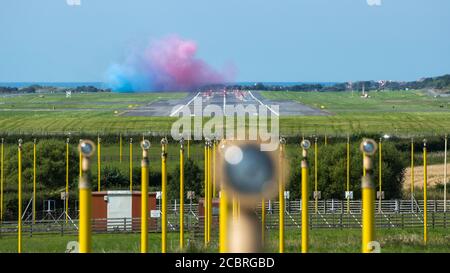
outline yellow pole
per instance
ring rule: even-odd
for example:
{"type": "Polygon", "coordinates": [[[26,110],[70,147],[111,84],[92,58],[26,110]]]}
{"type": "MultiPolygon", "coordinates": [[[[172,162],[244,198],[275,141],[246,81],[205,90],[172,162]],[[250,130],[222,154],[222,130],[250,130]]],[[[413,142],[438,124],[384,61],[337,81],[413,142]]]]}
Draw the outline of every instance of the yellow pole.
{"type": "Polygon", "coordinates": [[[213,198],[216,198],[216,142],[214,139],[213,146],[213,155],[212,153],[213,167],[213,198]]]}
{"type": "Polygon", "coordinates": [[[101,189],[101,141],[100,137],[98,137],[97,142],[98,149],[97,160],[97,175],[98,187],[97,191],[100,191],[101,189]]]}
{"type": "Polygon", "coordinates": [[[219,225],[219,252],[222,253],[226,253],[227,251],[227,236],[228,214],[228,203],[226,191],[225,192],[224,187],[222,187],[220,193],[220,211],[219,216],[220,214],[219,225]]]}
{"type": "Polygon", "coordinates": [[[350,212],[350,198],[349,194],[350,190],[350,139],[351,138],[347,137],[347,157],[346,170],[347,174],[346,189],[347,193],[348,191],[347,202],[347,214],[351,213],[350,212]]]}
{"type": "Polygon", "coordinates": [[[184,145],[183,138],[180,142],[180,204],[180,220],[179,218],[180,224],[180,249],[183,250],[184,246],[184,145]]]}
{"type": "Polygon", "coordinates": [[[379,151],[378,149],[379,157],[379,193],[379,209],[378,207],[379,213],[381,213],[382,199],[382,141],[380,137],[379,142],[379,151]]]}
{"type": "Polygon", "coordinates": [[[284,211],[285,207],[284,198],[284,184],[283,169],[282,171],[283,166],[282,162],[283,156],[283,144],[281,140],[280,142],[279,155],[279,166],[280,170],[279,179],[279,253],[284,253],[284,211]]]}
{"type": "MultiPolygon", "coordinates": [[[[315,178],[314,184],[315,198],[314,196],[315,201],[314,206],[315,210],[315,214],[317,214],[318,210],[318,180],[317,176],[318,170],[318,146],[317,144],[318,140],[319,139],[315,138],[314,149],[314,180],[315,178]]],[[[325,138],[326,140],[326,137],[325,138]]]]}
{"type": "Polygon", "coordinates": [[[122,140],[122,134],[120,134],[119,139],[119,159],[120,163],[122,163],[123,155],[122,140]]]}
{"type": "Polygon", "coordinates": [[[413,200],[414,196],[414,140],[412,137],[411,142],[411,178],[410,182],[411,192],[411,200],[413,200]]]}
{"type": "Polygon", "coordinates": [[[0,223],[4,222],[3,221],[3,194],[4,188],[3,190],[4,184],[4,138],[2,138],[1,141],[1,153],[0,172],[0,223]]]}
{"type": "Polygon", "coordinates": [[[208,234],[207,236],[208,230],[208,218],[209,214],[208,209],[208,184],[207,179],[208,181],[207,174],[207,170],[208,166],[207,159],[207,144],[205,141],[204,154],[204,188],[205,186],[204,194],[205,192],[204,201],[204,244],[206,248],[208,241],[208,234]]]}
{"type": "Polygon", "coordinates": [[[162,233],[162,245],[161,249],[162,253],[166,253],[167,251],[167,197],[166,199],[167,193],[167,169],[166,165],[167,155],[167,140],[168,139],[164,138],[161,140],[162,148],[162,192],[161,196],[162,202],[162,221],[161,225],[162,233]]]}
{"type": "Polygon", "coordinates": [[[148,193],[149,175],[148,170],[149,172],[149,167],[148,150],[150,147],[150,142],[143,139],[141,146],[143,153],[143,157],[141,163],[141,222],[141,253],[148,253],[148,211],[149,213],[148,206],[148,193]]]}
{"type": "Polygon", "coordinates": [[[187,154],[189,160],[190,158],[190,135],[187,142],[188,146],[187,144],[187,154]]]}
{"type": "Polygon", "coordinates": [[[91,192],[89,180],[89,173],[90,157],[94,154],[95,150],[95,144],[90,141],[81,141],[79,145],[79,151],[82,156],[82,176],[79,182],[79,202],[80,208],[79,219],[79,253],[90,253],[92,246],[91,223],[91,192]]]}
{"type": "Polygon", "coordinates": [[[130,191],[134,190],[133,189],[133,144],[133,140],[134,139],[130,138],[129,149],[129,175],[130,191]]]}
{"type": "Polygon", "coordinates": [[[325,133],[324,140],[324,145],[327,146],[327,136],[325,133]]]}
{"type": "Polygon", "coordinates": [[[375,154],[377,147],[376,141],[371,140],[364,140],[361,144],[361,149],[364,154],[363,165],[364,172],[365,174],[362,179],[361,187],[362,193],[362,247],[361,249],[362,253],[369,253],[373,252],[372,246],[371,244],[374,240],[374,211],[375,189],[372,174],[373,164],[371,156],[375,154]]]}
{"type": "Polygon", "coordinates": [[[210,243],[212,220],[212,189],[211,160],[211,147],[212,143],[210,142],[208,146],[208,244],[210,243]]]}
{"type": "Polygon", "coordinates": [[[66,143],[66,176],[65,195],[65,199],[64,197],[65,205],[65,219],[66,225],[68,222],[68,202],[69,184],[69,138],[67,138],[66,143]]]}
{"type": "Polygon", "coordinates": [[[424,214],[423,218],[424,218],[423,224],[424,222],[424,243],[426,246],[427,242],[427,153],[426,142],[424,139],[423,156],[423,166],[424,178],[423,191],[423,195],[424,204],[423,206],[424,214]]]}
{"type": "Polygon", "coordinates": [[[261,241],[263,246],[264,246],[265,240],[265,218],[266,214],[265,203],[265,199],[262,199],[261,206],[261,241]]]}
{"type": "MultiPolygon", "coordinates": [[[[80,150],[79,152],[79,181],[81,180],[82,176],[82,154],[80,150]]],[[[81,144],[83,140],[81,138],[79,141],[80,145],[81,144]]]]}
{"type": "Polygon", "coordinates": [[[23,140],[19,139],[18,154],[18,253],[22,253],[22,161],[22,141],[23,140]]]}
{"type": "Polygon", "coordinates": [[[36,139],[34,139],[33,146],[33,197],[32,214],[32,218],[33,224],[35,224],[36,214],[36,139]]]}
{"type": "MultiPolygon", "coordinates": [[[[309,230],[309,226],[308,203],[308,165],[307,161],[306,150],[304,150],[304,158],[301,163],[301,171],[302,177],[301,175],[302,184],[301,182],[302,193],[301,191],[302,199],[302,218],[301,233],[302,237],[301,246],[301,253],[308,253],[309,238],[308,234],[309,230]]],[[[316,196],[317,198],[317,193],[316,196]]]]}

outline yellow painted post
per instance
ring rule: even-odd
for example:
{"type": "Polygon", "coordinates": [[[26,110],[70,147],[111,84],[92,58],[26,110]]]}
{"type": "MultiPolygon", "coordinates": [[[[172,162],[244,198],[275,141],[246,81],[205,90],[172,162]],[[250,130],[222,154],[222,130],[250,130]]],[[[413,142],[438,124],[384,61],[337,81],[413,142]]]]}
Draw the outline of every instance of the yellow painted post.
{"type": "Polygon", "coordinates": [[[374,229],[375,229],[374,222],[374,211],[375,189],[373,181],[372,173],[373,167],[372,156],[376,153],[377,147],[376,142],[370,139],[365,139],[361,144],[360,148],[364,155],[363,163],[363,167],[365,175],[363,176],[361,185],[362,191],[362,247],[361,249],[362,253],[372,253],[374,249],[373,250],[372,243],[373,243],[375,234],[374,229]]]}
{"type": "Polygon", "coordinates": [[[19,139],[18,152],[18,253],[22,253],[22,139],[19,139]]]}
{"type": "Polygon", "coordinates": [[[68,204],[69,184],[69,143],[70,139],[68,137],[66,140],[66,177],[65,194],[64,198],[65,206],[65,221],[67,225],[68,223],[68,208],[69,208],[68,204]]]}
{"type": "Polygon", "coordinates": [[[179,204],[180,208],[180,220],[179,218],[180,225],[179,223],[180,229],[180,235],[179,233],[180,239],[180,250],[183,250],[184,246],[184,139],[181,139],[180,142],[180,200],[179,204]]]}
{"type": "Polygon", "coordinates": [[[423,208],[424,217],[423,215],[424,222],[423,220],[424,226],[424,244],[426,245],[428,240],[427,239],[427,190],[427,153],[426,140],[424,140],[423,153],[423,169],[424,175],[423,180],[424,178],[423,187],[423,203],[424,201],[423,208]]]}
{"type": "Polygon", "coordinates": [[[204,154],[204,203],[204,244],[206,248],[208,241],[208,215],[209,217],[208,208],[208,184],[207,171],[208,167],[207,156],[207,141],[205,141],[204,154]]]}
{"type": "Polygon", "coordinates": [[[36,139],[34,139],[33,146],[33,195],[32,214],[32,218],[33,224],[35,224],[36,216],[36,139]]]}
{"type": "Polygon", "coordinates": [[[161,227],[162,233],[162,245],[161,249],[162,253],[166,253],[167,251],[167,168],[166,164],[167,156],[167,140],[168,139],[164,138],[161,141],[162,151],[161,155],[162,159],[162,172],[161,170],[162,178],[162,191],[161,195],[162,209],[161,227]]]}
{"type": "MultiPolygon", "coordinates": [[[[82,154],[80,150],[79,152],[79,181],[81,180],[82,176],[82,154]]],[[[79,143],[80,145],[83,141],[81,138],[79,141],[79,143]]]]}
{"type": "Polygon", "coordinates": [[[0,223],[4,222],[3,221],[3,201],[4,183],[4,138],[2,138],[1,141],[1,153],[0,172],[0,223]]]}
{"type": "Polygon", "coordinates": [[[190,137],[189,135],[187,142],[188,146],[187,144],[187,154],[189,160],[190,158],[190,137]]]}
{"type": "Polygon", "coordinates": [[[380,137],[379,142],[378,148],[379,160],[379,197],[379,204],[378,209],[379,213],[381,213],[382,199],[382,140],[380,137]]]}
{"type": "Polygon", "coordinates": [[[285,208],[284,195],[284,178],[283,165],[284,147],[285,141],[282,137],[282,139],[280,139],[279,156],[279,168],[280,172],[279,177],[279,253],[284,253],[284,212],[285,208]]]}
{"type": "Polygon", "coordinates": [[[318,140],[316,136],[314,146],[314,180],[315,178],[314,185],[314,189],[315,193],[314,200],[314,206],[315,214],[317,214],[318,210],[318,146],[317,144],[318,140]]]}
{"type": "Polygon", "coordinates": [[[411,138],[411,178],[410,182],[411,192],[411,200],[413,203],[414,195],[414,140],[415,139],[411,138]]]}
{"type": "Polygon", "coordinates": [[[134,139],[130,138],[129,147],[129,175],[130,191],[134,190],[133,189],[133,140],[134,139]]]}
{"type": "Polygon", "coordinates": [[[325,133],[324,140],[324,145],[327,146],[328,138],[327,140],[327,136],[325,133]]]}
{"type": "Polygon", "coordinates": [[[212,147],[212,143],[210,140],[208,147],[208,244],[210,243],[211,239],[211,235],[212,217],[212,193],[213,195],[212,186],[212,177],[211,173],[212,169],[211,162],[212,147]]]}
{"type": "Polygon", "coordinates": [[[119,137],[119,160],[121,164],[123,159],[123,154],[122,139],[122,134],[120,134],[119,137]]]}
{"type": "Polygon", "coordinates": [[[350,190],[350,138],[348,135],[347,140],[347,157],[346,170],[347,174],[346,187],[346,191],[348,192],[347,199],[347,214],[351,213],[350,212],[350,198],[349,194],[350,190]]]}
{"type": "Polygon", "coordinates": [[[227,248],[228,243],[227,240],[227,236],[228,214],[228,205],[227,194],[223,186],[222,186],[219,197],[220,199],[220,205],[219,210],[220,208],[219,217],[220,215],[219,224],[219,252],[221,253],[225,253],[228,251],[227,248]]]}
{"type": "Polygon", "coordinates": [[[100,192],[101,188],[101,139],[102,138],[98,137],[97,142],[97,152],[98,150],[97,157],[97,175],[98,187],[99,188],[96,190],[100,192]]]}
{"type": "MultiPolygon", "coordinates": [[[[301,211],[301,220],[302,218],[301,227],[301,253],[307,253],[309,248],[309,212],[308,203],[309,199],[308,195],[309,191],[308,186],[308,162],[307,160],[308,156],[307,151],[310,146],[310,142],[307,140],[303,140],[301,144],[302,148],[302,153],[303,159],[301,162],[301,200],[302,204],[301,211]]],[[[315,140],[315,151],[317,148],[317,137],[315,140]]],[[[316,201],[317,199],[317,189],[316,191],[316,201]]]]}
{"type": "Polygon", "coordinates": [[[265,199],[263,199],[261,203],[261,241],[263,246],[264,246],[265,240],[265,218],[266,214],[265,203],[265,199]]]}
{"type": "Polygon", "coordinates": [[[141,167],[141,236],[140,241],[141,249],[141,253],[148,253],[148,211],[149,213],[148,204],[148,197],[149,171],[149,167],[148,150],[150,147],[150,142],[147,140],[143,140],[141,143],[142,152],[143,152],[142,156],[141,167]]]}
{"type": "Polygon", "coordinates": [[[89,177],[90,160],[91,156],[95,153],[95,145],[92,141],[88,140],[84,140],[80,142],[78,147],[80,155],[82,153],[82,176],[79,182],[79,203],[80,207],[79,218],[79,253],[90,253],[92,250],[91,220],[91,201],[91,193],[89,177]]]}
{"type": "Polygon", "coordinates": [[[213,167],[212,166],[213,172],[213,191],[213,198],[216,198],[216,139],[214,139],[213,144],[213,151],[212,155],[213,167]]]}

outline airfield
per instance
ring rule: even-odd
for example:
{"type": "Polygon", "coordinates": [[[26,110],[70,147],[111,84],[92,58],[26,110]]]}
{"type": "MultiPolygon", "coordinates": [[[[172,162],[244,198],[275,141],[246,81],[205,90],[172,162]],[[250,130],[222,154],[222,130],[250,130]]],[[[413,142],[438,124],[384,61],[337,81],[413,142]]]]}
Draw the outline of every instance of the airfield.
{"type": "Polygon", "coordinates": [[[233,105],[272,107],[272,105],[279,105],[279,112],[267,110],[273,115],[278,114],[281,134],[287,136],[322,134],[341,136],[352,134],[370,133],[375,134],[386,133],[403,137],[435,135],[445,134],[450,126],[450,97],[432,95],[427,90],[389,91],[369,91],[369,98],[361,98],[359,92],[320,92],[308,91],[304,92],[276,91],[245,91],[239,94],[229,91],[224,95],[220,90],[209,93],[190,92],[112,93],[108,92],[94,93],[73,93],[69,99],[64,93],[20,94],[13,96],[0,96],[0,132],[7,134],[65,134],[69,132],[96,133],[143,133],[151,131],[160,134],[167,134],[171,130],[171,125],[178,117],[180,110],[184,107],[193,107],[192,102],[195,96],[201,97],[203,106],[214,105],[222,109],[224,104],[233,105]]]}
{"type": "Polygon", "coordinates": [[[124,116],[144,116],[177,117],[184,107],[188,107],[191,113],[194,113],[194,103],[195,99],[201,99],[203,109],[211,105],[217,106],[222,109],[222,113],[226,116],[234,115],[233,111],[226,106],[233,106],[242,105],[243,107],[254,106],[256,110],[261,106],[267,109],[269,113],[278,116],[319,116],[330,115],[326,112],[291,100],[272,100],[262,96],[260,92],[256,91],[244,91],[234,90],[230,91],[222,90],[214,90],[203,92],[195,92],[189,93],[184,99],[162,99],[123,113],[124,116]],[[279,106],[277,111],[274,106],[279,106]]]}

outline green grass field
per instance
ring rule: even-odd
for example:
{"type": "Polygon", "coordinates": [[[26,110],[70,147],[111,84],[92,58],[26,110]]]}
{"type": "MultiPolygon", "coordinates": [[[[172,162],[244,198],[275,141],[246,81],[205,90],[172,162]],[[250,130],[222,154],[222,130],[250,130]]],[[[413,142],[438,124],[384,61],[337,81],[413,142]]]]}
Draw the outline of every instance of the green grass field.
{"type": "MultiPolygon", "coordinates": [[[[422,230],[380,229],[376,232],[376,239],[380,242],[381,252],[394,253],[422,253],[426,252],[433,253],[450,253],[450,236],[447,229],[429,229],[429,240],[427,245],[423,245],[422,230]]],[[[360,253],[361,229],[317,229],[310,231],[310,252],[323,253],[360,253]]],[[[93,252],[139,252],[139,234],[129,234],[97,234],[93,236],[93,252]]],[[[32,237],[23,236],[23,252],[64,252],[69,241],[77,241],[77,235],[36,235],[32,237]]],[[[300,252],[300,231],[291,229],[286,232],[285,242],[286,252],[300,252]]],[[[17,252],[17,237],[7,236],[9,237],[0,237],[0,253],[17,252]]],[[[277,229],[267,231],[266,246],[266,252],[278,252],[278,236],[277,229]]],[[[217,252],[217,241],[213,241],[210,247],[205,249],[200,241],[192,242],[186,250],[192,252],[217,252]]],[[[149,237],[149,252],[160,253],[160,233],[151,233],[149,237]]],[[[179,252],[178,244],[178,233],[168,233],[168,252],[179,252]]],[[[190,238],[188,233],[185,238],[190,238]]]]}
{"type": "MultiPolygon", "coordinates": [[[[275,100],[294,100],[330,112],[330,116],[280,116],[280,130],[283,135],[319,134],[338,135],[345,135],[349,133],[386,133],[406,136],[413,135],[433,135],[446,133],[450,127],[450,97],[433,97],[422,91],[411,90],[409,91],[384,91],[380,92],[372,91],[369,99],[362,99],[356,91],[352,97],[352,92],[307,92],[269,91],[262,92],[263,96],[275,100]]],[[[172,123],[177,118],[161,117],[139,117],[121,116],[120,113],[159,99],[173,99],[186,97],[186,93],[132,93],[128,94],[112,93],[103,93],[87,94],[73,94],[71,99],[65,98],[65,94],[46,94],[42,97],[38,94],[31,94],[0,98],[0,127],[2,132],[15,133],[51,133],[78,132],[105,133],[132,132],[136,133],[152,131],[163,133],[169,132],[172,123]]]]}

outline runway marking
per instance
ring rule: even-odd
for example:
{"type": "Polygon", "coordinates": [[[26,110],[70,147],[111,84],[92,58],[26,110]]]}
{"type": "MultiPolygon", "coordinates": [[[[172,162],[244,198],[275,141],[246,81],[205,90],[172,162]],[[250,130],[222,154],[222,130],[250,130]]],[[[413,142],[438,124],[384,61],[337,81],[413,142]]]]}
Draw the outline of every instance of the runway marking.
{"type": "Polygon", "coordinates": [[[179,111],[185,107],[189,106],[200,94],[200,92],[198,92],[195,97],[191,99],[188,103],[182,106],[181,106],[169,115],[171,116],[169,117],[172,117],[178,113],[179,111]]]}
{"type": "Polygon", "coordinates": [[[272,109],[272,108],[267,105],[263,103],[253,95],[251,91],[248,91],[248,92],[252,98],[258,102],[262,105],[266,107],[268,109],[274,114],[277,116],[279,116],[279,113],[278,113],[272,109]]]}
{"type": "Polygon", "coordinates": [[[223,113],[225,117],[226,115],[226,111],[225,113],[226,109],[225,111],[226,107],[226,93],[224,93],[223,106],[223,113]]]}

